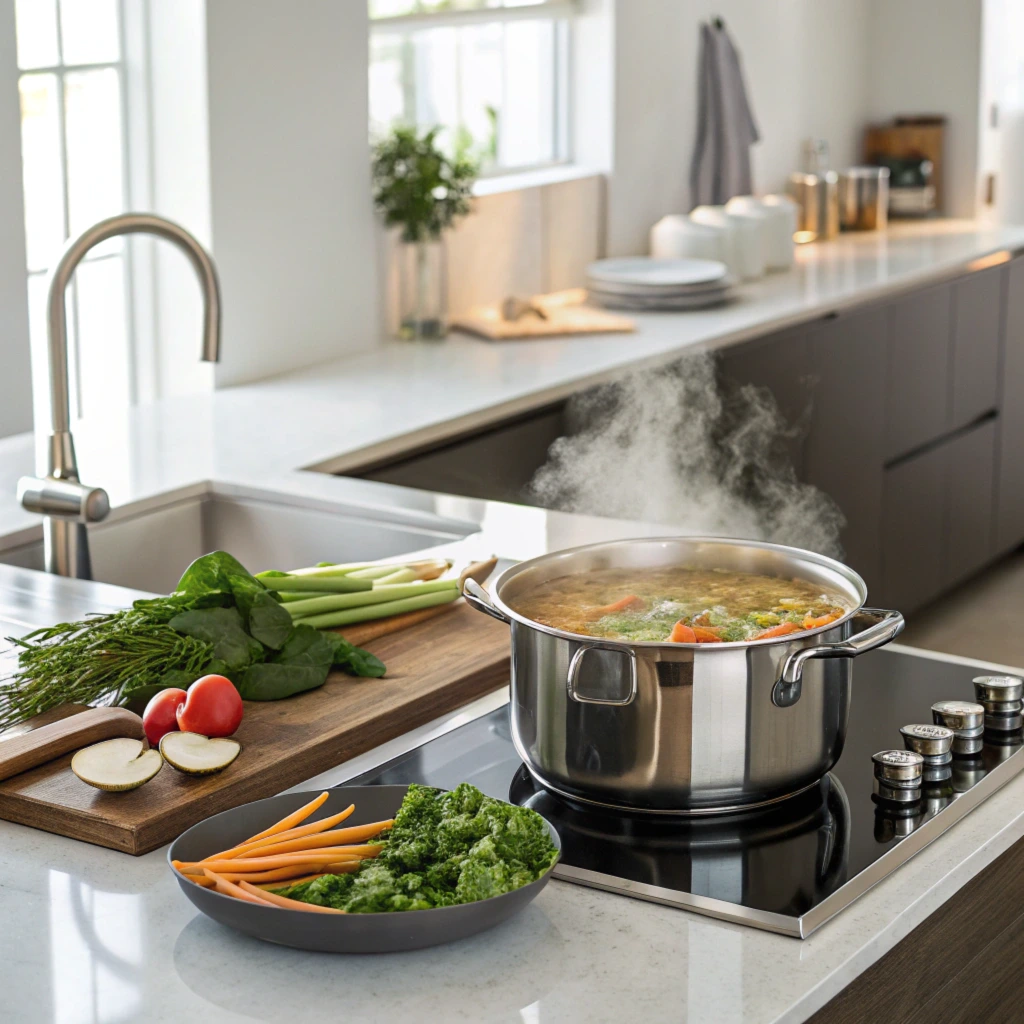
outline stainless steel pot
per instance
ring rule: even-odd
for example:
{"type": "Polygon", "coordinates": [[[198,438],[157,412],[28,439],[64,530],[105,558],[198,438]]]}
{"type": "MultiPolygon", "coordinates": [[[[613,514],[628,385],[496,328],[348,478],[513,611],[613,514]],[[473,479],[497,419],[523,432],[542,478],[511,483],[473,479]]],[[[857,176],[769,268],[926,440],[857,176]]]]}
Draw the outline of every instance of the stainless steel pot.
{"type": "Polygon", "coordinates": [[[516,749],[533,775],[545,788],[570,798],[606,806],[658,813],[707,814],[749,809],[781,800],[814,785],[838,761],[847,729],[853,656],[890,642],[904,627],[900,612],[863,608],[867,588],[859,575],[837,561],[803,550],[766,543],[718,539],[673,537],[614,541],[549,554],[510,567],[493,583],[492,596],[470,580],[464,594],[472,606],[511,625],[512,663],[511,730],[516,749]],[[742,643],[688,644],[599,640],[551,628],[525,618],[511,607],[526,590],[557,577],[600,569],[668,567],[714,568],[808,580],[842,592],[851,611],[835,622],[798,636],[742,643]]]}

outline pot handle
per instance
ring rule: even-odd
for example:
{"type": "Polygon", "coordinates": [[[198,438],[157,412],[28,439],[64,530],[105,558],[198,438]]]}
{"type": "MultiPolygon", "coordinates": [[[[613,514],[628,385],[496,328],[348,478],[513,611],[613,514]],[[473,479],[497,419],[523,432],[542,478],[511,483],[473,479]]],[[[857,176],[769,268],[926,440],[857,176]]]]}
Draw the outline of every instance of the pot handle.
{"type": "Polygon", "coordinates": [[[803,666],[809,660],[819,658],[852,657],[887,644],[902,632],[906,621],[900,611],[871,608],[862,608],[859,613],[879,620],[866,629],[854,634],[846,640],[838,643],[806,647],[790,653],[783,663],[781,674],[773,689],[772,700],[779,707],[790,707],[799,700],[803,666]]]}
{"type": "Polygon", "coordinates": [[[462,593],[467,602],[477,610],[509,625],[510,619],[494,605],[487,591],[475,579],[467,578],[463,585],[462,593]]]}
{"type": "Polygon", "coordinates": [[[636,652],[630,648],[610,643],[598,642],[580,645],[571,657],[567,674],[567,691],[569,698],[579,703],[609,706],[626,706],[635,700],[638,690],[638,666],[636,652]],[[624,699],[609,699],[584,696],[578,692],[576,687],[580,669],[585,655],[591,650],[607,650],[626,655],[629,660],[630,670],[630,691],[624,699]]]}

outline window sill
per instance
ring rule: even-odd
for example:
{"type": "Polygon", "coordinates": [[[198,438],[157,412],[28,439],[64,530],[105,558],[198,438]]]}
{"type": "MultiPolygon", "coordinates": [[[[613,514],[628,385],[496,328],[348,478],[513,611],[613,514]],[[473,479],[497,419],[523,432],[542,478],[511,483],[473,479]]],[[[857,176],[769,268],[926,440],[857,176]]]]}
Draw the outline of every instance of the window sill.
{"type": "Polygon", "coordinates": [[[593,168],[574,164],[564,164],[548,167],[507,173],[478,179],[473,186],[473,196],[480,197],[546,186],[571,181],[600,176],[603,172],[593,168]]]}

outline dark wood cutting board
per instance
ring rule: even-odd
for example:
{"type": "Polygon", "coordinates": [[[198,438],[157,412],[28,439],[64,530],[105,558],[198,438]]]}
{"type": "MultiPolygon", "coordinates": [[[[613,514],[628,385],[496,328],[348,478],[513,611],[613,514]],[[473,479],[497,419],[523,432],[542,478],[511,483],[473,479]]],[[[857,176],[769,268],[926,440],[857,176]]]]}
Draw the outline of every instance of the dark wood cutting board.
{"type": "MultiPolygon", "coordinates": [[[[70,771],[70,754],[0,783],[0,818],[136,855],[146,853],[170,841],[191,825],[220,811],[277,793],[507,684],[509,673],[509,637],[507,627],[460,603],[444,614],[366,643],[366,647],[387,663],[388,673],[384,679],[360,679],[334,673],[322,688],[278,702],[246,702],[244,719],[236,735],[244,748],[236,761],[223,772],[205,777],[186,776],[165,765],[152,781],[129,793],[105,793],[83,783],[70,771]]],[[[357,642],[358,631],[344,634],[357,642]]]]}

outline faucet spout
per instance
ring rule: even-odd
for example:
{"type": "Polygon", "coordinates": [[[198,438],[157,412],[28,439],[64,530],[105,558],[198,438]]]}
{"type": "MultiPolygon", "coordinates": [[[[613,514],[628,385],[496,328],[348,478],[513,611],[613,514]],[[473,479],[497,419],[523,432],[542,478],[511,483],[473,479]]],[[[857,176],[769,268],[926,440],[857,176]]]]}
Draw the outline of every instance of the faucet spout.
{"type": "Polygon", "coordinates": [[[92,248],[110,238],[130,234],[150,234],[168,240],[184,252],[196,272],[202,292],[204,309],[201,360],[213,362],[220,358],[221,304],[218,277],[211,256],[189,232],[170,220],[152,214],[128,213],[102,220],[67,243],[51,275],[47,295],[48,325],[48,360],[51,412],[48,473],[44,478],[22,477],[17,489],[24,508],[44,515],[45,568],[49,573],[91,579],[86,523],[103,519],[109,511],[109,501],[105,490],[80,484],[70,421],[69,378],[67,343],[66,290],[79,263],[92,248]]]}

